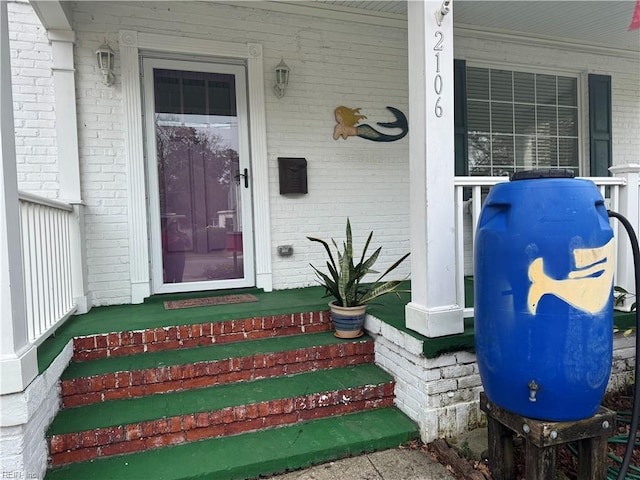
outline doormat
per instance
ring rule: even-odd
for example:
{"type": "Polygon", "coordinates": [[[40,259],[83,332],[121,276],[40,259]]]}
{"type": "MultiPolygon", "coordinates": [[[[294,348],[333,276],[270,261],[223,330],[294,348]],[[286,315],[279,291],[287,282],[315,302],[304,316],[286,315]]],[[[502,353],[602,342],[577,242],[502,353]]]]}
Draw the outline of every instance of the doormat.
{"type": "Polygon", "coordinates": [[[228,295],[209,297],[198,298],[170,301],[165,301],[164,304],[165,309],[170,310],[175,309],[197,307],[204,306],[223,305],[250,302],[257,302],[258,298],[250,294],[237,294],[235,295],[228,295]]]}

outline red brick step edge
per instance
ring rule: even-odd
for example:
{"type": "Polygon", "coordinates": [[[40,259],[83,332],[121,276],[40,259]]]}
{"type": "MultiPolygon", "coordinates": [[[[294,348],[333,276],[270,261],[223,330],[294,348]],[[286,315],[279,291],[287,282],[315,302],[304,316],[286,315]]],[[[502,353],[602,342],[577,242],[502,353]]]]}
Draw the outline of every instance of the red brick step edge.
{"type": "Polygon", "coordinates": [[[74,338],[74,361],[85,361],[100,358],[128,355],[172,349],[187,348],[238,341],[273,337],[283,335],[291,335],[331,330],[332,326],[329,311],[315,311],[235,320],[178,326],[170,326],[138,331],[115,332],[74,338]]]}
{"type": "Polygon", "coordinates": [[[342,343],[323,346],[316,346],[272,353],[258,353],[253,355],[191,364],[169,366],[140,370],[118,372],[64,380],[61,383],[63,407],[67,408],[109,400],[139,397],[152,394],[206,387],[221,384],[279,376],[323,369],[370,363],[374,362],[374,342],[370,340],[356,340],[349,343],[342,343]]]}
{"type": "Polygon", "coordinates": [[[369,385],[301,396],[230,407],[215,411],[195,413],[120,426],[52,436],[49,440],[49,449],[53,466],[90,460],[96,458],[140,451],[204,439],[236,434],[314,419],[392,406],[394,402],[394,381],[375,385],[369,385]]]}

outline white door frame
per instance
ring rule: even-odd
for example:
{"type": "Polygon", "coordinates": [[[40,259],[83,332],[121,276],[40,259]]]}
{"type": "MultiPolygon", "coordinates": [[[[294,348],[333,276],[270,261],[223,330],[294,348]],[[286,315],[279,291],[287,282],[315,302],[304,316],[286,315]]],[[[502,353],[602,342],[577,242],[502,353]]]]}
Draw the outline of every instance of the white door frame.
{"type": "Polygon", "coordinates": [[[267,291],[272,291],[272,272],[267,149],[264,74],[262,46],[258,44],[243,44],[147,33],[121,29],[119,42],[120,54],[123,109],[124,156],[127,167],[127,179],[129,223],[129,252],[131,295],[131,303],[141,303],[152,293],[149,260],[148,211],[146,197],[144,148],[142,118],[142,88],[140,78],[140,50],[212,57],[240,59],[246,61],[249,112],[250,150],[252,169],[256,286],[267,291]]]}
{"type": "MultiPolygon", "coordinates": [[[[240,171],[246,169],[251,172],[249,149],[248,114],[247,109],[246,73],[244,66],[209,62],[174,60],[142,57],[143,73],[144,111],[146,139],[147,177],[148,184],[152,293],[156,294],[217,289],[247,287],[255,285],[254,263],[253,221],[251,199],[251,188],[246,188],[241,184],[239,190],[241,197],[241,217],[243,249],[242,261],[244,265],[242,278],[193,282],[164,283],[162,266],[163,262],[161,234],[161,218],[159,194],[159,181],[157,171],[156,145],[154,93],[155,88],[153,70],[157,68],[173,70],[229,74],[234,75],[238,131],[238,154],[240,171]]],[[[249,186],[252,182],[252,175],[249,174],[249,186]]]]}

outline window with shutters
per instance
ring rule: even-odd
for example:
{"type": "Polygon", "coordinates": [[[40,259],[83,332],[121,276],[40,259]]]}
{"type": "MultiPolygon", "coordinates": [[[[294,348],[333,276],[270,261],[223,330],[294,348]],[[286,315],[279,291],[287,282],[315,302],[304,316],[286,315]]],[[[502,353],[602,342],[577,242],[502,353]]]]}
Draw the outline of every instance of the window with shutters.
{"type": "Polygon", "coordinates": [[[520,170],[553,167],[574,169],[578,176],[579,169],[578,86],[576,77],[466,66],[466,118],[468,175],[504,175],[520,170]]]}

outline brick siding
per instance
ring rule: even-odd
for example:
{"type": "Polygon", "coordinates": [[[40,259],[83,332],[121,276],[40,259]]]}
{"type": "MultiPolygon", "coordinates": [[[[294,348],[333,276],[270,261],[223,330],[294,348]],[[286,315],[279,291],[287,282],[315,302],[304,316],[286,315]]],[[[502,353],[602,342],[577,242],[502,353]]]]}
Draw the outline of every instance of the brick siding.
{"type": "MultiPolygon", "coordinates": [[[[388,120],[387,104],[408,112],[406,29],[244,8],[240,5],[208,5],[195,2],[163,3],[161,7],[120,3],[116,9],[109,3],[87,2],[75,6],[74,17],[77,39],[75,46],[82,193],[86,206],[87,259],[89,287],[95,306],[130,302],[127,187],[118,54],[115,67],[116,83],[113,87],[102,86],[95,64],[94,49],[106,39],[117,53],[119,28],[206,38],[212,40],[262,43],[264,50],[267,128],[274,289],[284,289],[316,283],[308,263],[323,262],[323,251],[306,240],[307,235],[343,238],[345,216],[352,217],[356,246],[362,245],[370,229],[375,231],[374,243],[384,246],[379,265],[389,264],[409,249],[408,190],[408,139],[386,144],[355,138],[333,141],[333,110],[340,105],[361,108],[369,123],[388,120]],[[308,160],[309,195],[294,197],[279,195],[277,161],[278,156],[302,156],[308,160]],[[272,95],[273,69],[282,56],[291,68],[290,85],[283,100],[272,95]],[[276,246],[283,244],[294,245],[293,257],[277,257],[276,246]]],[[[20,188],[56,198],[57,176],[50,52],[44,31],[27,2],[10,3],[13,70],[20,188]]],[[[637,80],[638,61],[554,48],[461,37],[455,39],[455,57],[500,67],[611,74],[613,78],[613,157],[615,163],[637,163],[640,141],[636,133],[640,128],[640,85],[637,80]]],[[[408,262],[397,271],[398,277],[408,273],[408,262]]]]}
{"type": "Polygon", "coordinates": [[[25,1],[8,3],[10,49],[16,140],[16,158],[19,188],[50,198],[58,199],[59,184],[58,175],[53,84],[51,65],[52,55],[46,32],[33,12],[32,7],[25,1]]]}
{"type": "MultiPolygon", "coordinates": [[[[421,341],[384,323],[369,314],[365,326],[368,332],[374,336],[376,344],[375,349],[376,363],[393,375],[396,381],[396,405],[419,425],[422,440],[428,442],[441,437],[453,437],[484,425],[485,420],[479,408],[479,393],[483,390],[476,360],[475,354],[464,351],[440,355],[436,358],[426,358],[422,353],[421,341]]],[[[614,347],[612,371],[607,390],[616,390],[630,381],[633,374],[634,364],[634,336],[628,337],[617,334],[614,340],[614,347]]]]}

